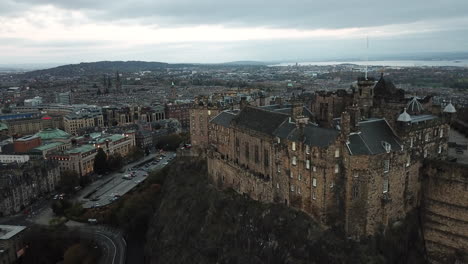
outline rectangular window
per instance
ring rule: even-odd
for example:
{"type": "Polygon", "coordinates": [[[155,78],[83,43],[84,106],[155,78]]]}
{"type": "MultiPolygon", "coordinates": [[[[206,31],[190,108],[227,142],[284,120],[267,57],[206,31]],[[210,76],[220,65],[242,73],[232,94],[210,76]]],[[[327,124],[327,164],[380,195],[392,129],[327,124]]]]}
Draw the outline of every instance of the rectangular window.
{"type": "Polygon", "coordinates": [[[354,172],[354,176],[353,174],[354,178],[358,178],[359,177],[359,173],[358,172],[354,172]]]}
{"type": "Polygon", "coordinates": [[[352,195],[353,199],[355,199],[359,198],[359,185],[356,183],[355,183],[352,188],[352,195]]]}
{"type": "Polygon", "coordinates": [[[292,159],[292,165],[296,166],[295,165],[297,164],[297,160],[296,156],[293,156],[292,159]]]}
{"type": "Polygon", "coordinates": [[[317,186],[317,179],[315,178],[313,178],[312,182],[312,186],[315,187],[317,186]]]}
{"type": "Polygon", "coordinates": [[[269,153],[267,149],[264,149],[264,165],[265,167],[269,167],[269,153]]]}
{"type": "Polygon", "coordinates": [[[306,145],[306,154],[310,154],[310,146],[308,145],[306,145]]]}
{"type": "Polygon", "coordinates": [[[383,183],[383,193],[385,193],[389,192],[389,182],[388,178],[384,178],[383,183]]]}
{"type": "Polygon", "coordinates": [[[247,141],[245,144],[245,156],[248,161],[250,157],[249,148],[249,144],[247,141]]]}
{"type": "Polygon", "coordinates": [[[429,141],[429,137],[430,137],[429,133],[426,133],[425,136],[425,141],[428,142],[429,141]]]}
{"type": "Polygon", "coordinates": [[[444,132],[443,128],[440,128],[440,133],[439,134],[440,138],[442,138],[444,134],[444,132]]]}
{"type": "Polygon", "coordinates": [[[338,158],[340,156],[340,152],[339,149],[336,149],[335,152],[335,158],[338,158]]]}
{"type": "Polygon", "coordinates": [[[442,152],[442,146],[439,146],[438,149],[438,154],[441,154],[442,152]]]}
{"type": "Polygon", "coordinates": [[[296,146],[295,142],[292,142],[292,151],[296,151],[296,146]]]}
{"type": "Polygon", "coordinates": [[[259,148],[256,144],[255,149],[255,162],[258,163],[259,161],[259,148]]]}
{"type": "Polygon", "coordinates": [[[413,145],[413,140],[414,142],[413,137],[411,137],[410,140],[410,146],[412,149],[413,145]]]}
{"type": "Polygon", "coordinates": [[[301,181],[302,177],[300,173],[298,175],[298,180],[301,181]]]}
{"type": "Polygon", "coordinates": [[[278,136],[277,138],[277,143],[280,144],[281,142],[281,140],[278,136]]]}
{"type": "Polygon", "coordinates": [[[277,168],[277,172],[281,172],[281,167],[278,163],[277,168]]]}
{"type": "Polygon", "coordinates": [[[301,194],[301,190],[299,185],[297,188],[297,193],[300,194],[301,194]]]}
{"type": "Polygon", "coordinates": [[[276,186],[277,189],[279,189],[279,183],[277,183],[276,186]]]}
{"type": "Polygon", "coordinates": [[[335,173],[339,173],[339,166],[340,165],[336,164],[334,170],[335,173]]]}
{"type": "Polygon", "coordinates": [[[316,200],[316,192],[314,189],[312,192],[312,199],[315,200],[316,200]]]}
{"type": "Polygon", "coordinates": [[[428,152],[426,148],[424,151],[424,157],[425,159],[428,155],[428,152]]]}
{"type": "Polygon", "coordinates": [[[306,160],[306,169],[308,169],[309,171],[310,167],[310,160],[306,160]]]}
{"type": "Polygon", "coordinates": [[[384,172],[388,172],[390,167],[390,162],[391,161],[387,160],[382,161],[384,162],[384,172]]]}
{"type": "Polygon", "coordinates": [[[290,188],[291,192],[294,192],[294,185],[291,185],[290,188]]]}
{"type": "Polygon", "coordinates": [[[316,166],[313,166],[313,172],[316,172],[316,166]]]}
{"type": "Polygon", "coordinates": [[[294,178],[293,173],[291,170],[290,174],[290,178],[294,178]]]}
{"type": "Polygon", "coordinates": [[[406,167],[409,167],[411,163],[411,157],[412,156],[408,155],[406,165],[406,167]]]}

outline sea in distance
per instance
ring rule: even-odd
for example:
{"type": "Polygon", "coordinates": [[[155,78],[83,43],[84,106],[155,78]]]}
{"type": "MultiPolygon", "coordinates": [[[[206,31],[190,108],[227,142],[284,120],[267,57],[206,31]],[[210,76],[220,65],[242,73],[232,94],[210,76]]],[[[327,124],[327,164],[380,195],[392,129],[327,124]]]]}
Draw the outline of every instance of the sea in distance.
{"type": "MultiPolygon", "coordinates": [[[[320,66],[329,65],[349,64],[364,65],[380,66],[393,67],[441,67],[445,66],[458,67],[468,67],[468,59],[463,59],[461,60],[391,60],[369,61],[328,61],[306,62],[298,62],[297,64],[301,66],[314,65],[320,66]]],[[[292,66],[296,65],[296,62],[286,62],[278,64],[270,65],[268,66],[292,66]]]]}

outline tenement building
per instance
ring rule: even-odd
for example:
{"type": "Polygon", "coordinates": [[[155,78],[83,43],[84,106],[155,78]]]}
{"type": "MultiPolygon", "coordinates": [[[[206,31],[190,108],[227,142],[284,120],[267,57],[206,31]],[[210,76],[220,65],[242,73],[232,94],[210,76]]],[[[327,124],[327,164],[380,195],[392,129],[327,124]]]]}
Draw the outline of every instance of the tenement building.
{"type": "Polygon", "coordinates": [[[356,239],[376,233],[379,229],[405,217],[406,213],[421,204],[421,180],[419,176],[424,159],[445,159],[447,151],[447,140],[449,124],[454,112],[447,108],[439,116],[433,113],[428,99],[404,98],[404,91],[396,89],[393,84],[382,78],[377,82],[360,78],[350,98],[342,101],[345,106],[331,106],[321,101],[317,111],[311,111],[295,99],[286,105],[270,105],[261,107],[245,106],[235,111],[228,110],[221,112],[210,121],[209,130],[208,171],[215,183],[222,188],[231,188],[254,199],[267,202],[283,203],[306,212],[323,224],[341,224],[348,236],[356,239]],[[341,109],[338,118],[335,108],[341,109]]]}
{"type": "Polygon", "coordinates": [[[54,191],[59,181],[60,177],[59,169],[57,163],[53,161],[48,160],[46,161],[40,161],[28,162],[21,164],[8,164],[0,166],[0,216],[19,212],[29,205],[40,196],[54,191]]]}

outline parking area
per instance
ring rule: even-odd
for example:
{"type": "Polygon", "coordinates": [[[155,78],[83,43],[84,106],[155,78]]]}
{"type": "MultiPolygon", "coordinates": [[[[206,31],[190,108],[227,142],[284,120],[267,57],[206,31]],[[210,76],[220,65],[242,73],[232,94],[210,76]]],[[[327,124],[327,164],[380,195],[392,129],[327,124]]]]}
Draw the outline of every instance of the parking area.
{"type": "Polygon", "coordinates": [[[172,152],[168,152],[161,155],[158,155],[152,159],[148,159],[134,166],[126,168],[125,172],[117,173],[106,179],[98,186],[94,185],[91,189],[87,190],[86,195],[80,198],[84,208],[91,208],[105,206],[115,201],[141,183],[145,181],[151,171],[160,169],[167,165],[169,161],[173,159],[176,154],[172,152]]]}

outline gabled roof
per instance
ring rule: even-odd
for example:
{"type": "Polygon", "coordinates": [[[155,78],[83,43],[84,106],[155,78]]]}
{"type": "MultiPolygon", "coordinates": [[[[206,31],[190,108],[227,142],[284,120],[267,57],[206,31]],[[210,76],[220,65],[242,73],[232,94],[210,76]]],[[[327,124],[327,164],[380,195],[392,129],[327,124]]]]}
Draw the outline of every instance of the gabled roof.
{"type": "Polygon", "coordinates": [[[280,127],[275,130],[274,135],[280,138],[291,140],[291,141],[302,142],[307,145],[314,146],[323,147],[327,147],[335,141],[339,134],[338,130],[319,127],[312,124],[306,124],[303,129],[303,131],[294,123],[290,122],[287,120],[282,123],[280,127]]]}
{"type": "Polygon", "coordinates": [[[226,111],[222,111],[224,112],[221,112],[215,117],[209,122],[211,122],[215,124],[223,126],[229,128],[232,120],[236,115],[233,113],[226,111]]]}
{"type": "Polygon", "coordinates": [[[398,138],[393,131],[385,119],[373,119],[371,120],[359,122],[359,127],[360,131],[356,133],[352,133],[349,138],[349,143],[347,144],[351,154],[354,155],[373,155],[382,153],[386,152],[385,144],[389,144],[391,146],[391,150],[393,151],[401,149],[401,145],[398,138]]]}
{"type": "Polygon", "coordinates": [[[290,117],[286,114],[264,110],[256,107],[247,106],[243,108],[237,116],[233,118],[232,123],[239,127],[249,129],[273,136],[274,131],[286,120],[290,117]]]}

